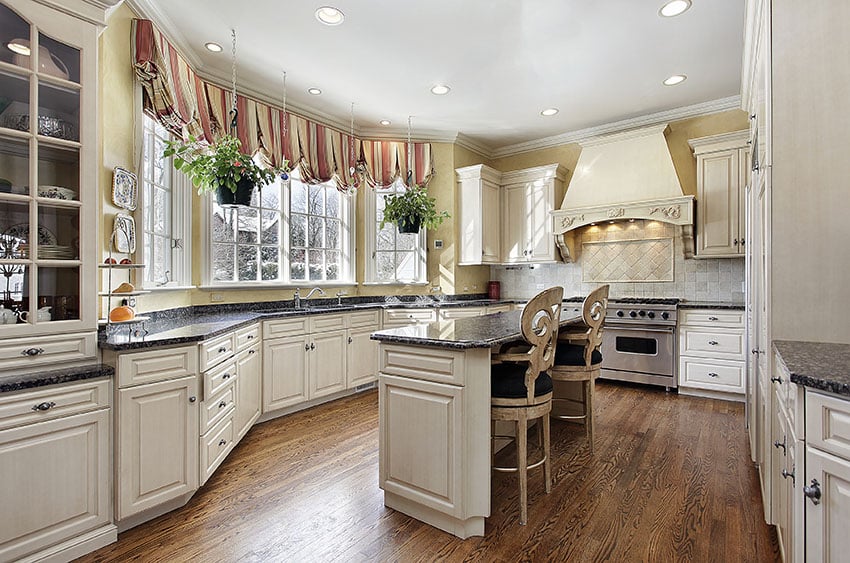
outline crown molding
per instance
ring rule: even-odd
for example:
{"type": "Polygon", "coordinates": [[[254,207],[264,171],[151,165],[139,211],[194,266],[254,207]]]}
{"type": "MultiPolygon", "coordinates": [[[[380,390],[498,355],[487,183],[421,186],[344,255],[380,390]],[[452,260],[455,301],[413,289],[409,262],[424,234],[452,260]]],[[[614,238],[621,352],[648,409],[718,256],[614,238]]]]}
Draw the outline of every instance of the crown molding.
{"type": "Polygon", "coordinates": [[[740,96],[730,97],[655,113],[565,133],[536,140],[504,146],[492,151],[492,158],[504,157],[572,143],[579,143],[591,138],[635,128],[648,126],[735,109],[740,109],[740,96]]]}
{"type": "Polygon", "coordinates": [[[482,143],[481,143],[462,133],[458,132],[455,142],[458,145],[486,158],[492,158],[493,153],[493,149],[482,143]]]}
{"type": "Polygon", "coordinates": [[[103,29],[106,25],[107,13],[124,0],[35,0],[36,2],[56,10],[76,17],[97,25],[103,29]]]}

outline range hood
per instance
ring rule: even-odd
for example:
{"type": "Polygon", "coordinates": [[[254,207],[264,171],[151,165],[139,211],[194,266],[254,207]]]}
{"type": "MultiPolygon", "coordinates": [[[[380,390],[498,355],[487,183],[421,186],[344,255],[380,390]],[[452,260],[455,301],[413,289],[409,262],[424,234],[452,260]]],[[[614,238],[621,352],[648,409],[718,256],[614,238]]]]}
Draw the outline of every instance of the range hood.
{"type": "Polygon", "coordinates": [[[665,137],[669,125],[664,124],[598,137],[581,143],[582,151],[560,209],[553,212],[553,229],[558,247],[564,260],[568,262],[574,259],[573,230],[592,224],[633,219],[648,219],[680,225],[685,257],[693,257],[693,229],[694,197],[684,195],[673,165],[665,137]]]}

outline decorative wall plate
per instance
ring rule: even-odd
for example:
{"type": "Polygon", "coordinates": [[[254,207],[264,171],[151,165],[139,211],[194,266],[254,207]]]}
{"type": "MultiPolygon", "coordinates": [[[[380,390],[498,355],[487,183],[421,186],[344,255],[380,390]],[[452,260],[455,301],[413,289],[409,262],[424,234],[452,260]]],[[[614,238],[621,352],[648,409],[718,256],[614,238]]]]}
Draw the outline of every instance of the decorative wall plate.
{"type": "Polygon", "coordinates": [[[132,211],[136,210],[137,206],[137,176],[131,172],[121,167],[114,167],[113,180],[112,199],[114,204],[119,207],[132,211]]]}
{"type": "MultiPolygon", "coordinates": [[[[5,230],[3,234],[9,236],[14,237],[29,244],[30,242],[29,238],[30,226],[28,223],[21,223],[12,226],[5,230]]],[[[38,230],[38,245],[57,245],[57,238],[55,234],[45,227],[39,225],[38,230]]]]}
{"type": "Polygon", "coordinates": [[[113,243],[116,251],[124,253],[134,253],[136,249],[136,244],[135,223],[133,217],[127,214],[119,213],[115,215],[113,234],[113,243]]]}

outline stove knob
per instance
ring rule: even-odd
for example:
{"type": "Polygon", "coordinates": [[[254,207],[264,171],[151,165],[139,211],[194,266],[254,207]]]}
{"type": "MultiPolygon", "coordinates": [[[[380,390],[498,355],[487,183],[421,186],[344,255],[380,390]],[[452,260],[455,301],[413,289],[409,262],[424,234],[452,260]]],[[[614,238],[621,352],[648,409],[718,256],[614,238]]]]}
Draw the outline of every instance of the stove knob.
{"type": "Polygon", "coordinates": [[[655,313],[653,311],[649,311],[647,314],[648,318],[653,319],[655,318],[655,313]]]}
{"type": "Polygon", "coordinates": [[[630,317],[635,318],[637,317],[637,312],[635,311],[630,311],[629,314],[630,317]]]}
{"type": "Polygon", "coordinates": [[[616,314],[618,317],[622,317],[624,316],[624,312],[622,310],[618,310],[616,313],[616,314]]]}
{"type": "Polygon", "coordinates": [[[662,319],[666,320],[669,319],[669,315],[670,316],[668,312],[663,312],[661,313],[662,319]]]}
{"type": "Polygon", "coordinates": [[[642,310],[637,313],[642,317],[646,316],[646,312],[642,310]]]}

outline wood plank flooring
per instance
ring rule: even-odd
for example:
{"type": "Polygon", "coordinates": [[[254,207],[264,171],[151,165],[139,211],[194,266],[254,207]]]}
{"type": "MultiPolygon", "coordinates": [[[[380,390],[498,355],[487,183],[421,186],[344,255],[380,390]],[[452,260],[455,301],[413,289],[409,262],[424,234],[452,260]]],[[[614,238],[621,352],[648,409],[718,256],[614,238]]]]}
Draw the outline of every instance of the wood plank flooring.
{"type": "Polygon", "coordinates": [[[461,540],[383,506],[382,493],[378,488],[377,391],[371,391],[255,426],[187,506],[121,534],[118,542],[86,556],[79,561],[196,561],[200,562],[333,561],[752,561],[780,561],[775,532],[763,522],[757,472],[749,459],[742,404],[685,397],[652,388],[600,381],[597,386],[597,422],[594,453],[587,448],[582,426],[552,420],[553,491],[545,495],[541,468],[529,475],[529,518],[527,526],[519,526],[518,489],[515,474],[493,474],[491,516],[487,519],[486,537],[461,540]]]}

